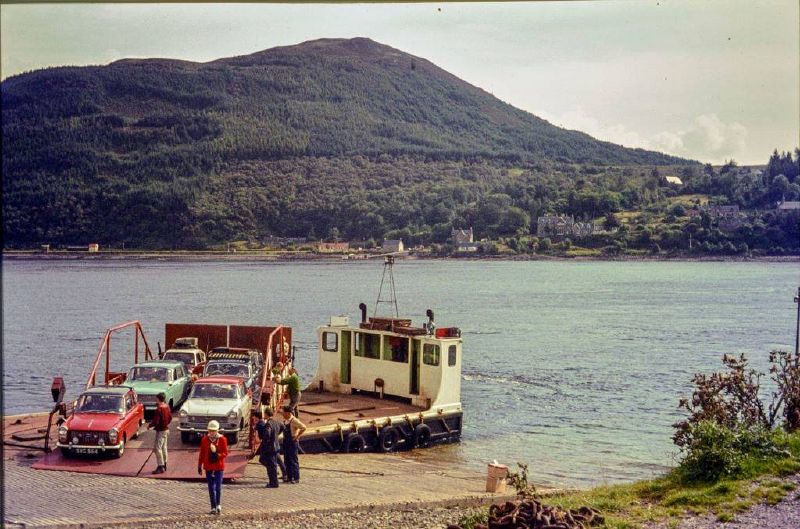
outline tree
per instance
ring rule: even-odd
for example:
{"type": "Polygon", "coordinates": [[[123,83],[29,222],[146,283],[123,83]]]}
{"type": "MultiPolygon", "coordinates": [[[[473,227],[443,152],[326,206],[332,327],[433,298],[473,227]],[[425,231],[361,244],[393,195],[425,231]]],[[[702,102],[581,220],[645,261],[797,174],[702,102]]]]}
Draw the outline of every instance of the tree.
{"type": "Polygon", "coordinates": [[[604,230],[610,231],[621,226],[621,224],[617,218],[612,212],[607,213],[603,223],[604,230]]]}

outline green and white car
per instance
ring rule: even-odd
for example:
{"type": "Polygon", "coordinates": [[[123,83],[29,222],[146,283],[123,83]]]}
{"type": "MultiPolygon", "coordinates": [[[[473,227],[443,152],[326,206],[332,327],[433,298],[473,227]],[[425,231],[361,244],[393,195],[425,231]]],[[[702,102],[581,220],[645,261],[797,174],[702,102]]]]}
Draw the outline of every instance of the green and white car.
{"type": "Polygon", "coordinates": [[[157,405],[157,395],[162,392],[166,395],[166,401],[172,410],[179,408],[189,393],[192,381],[191,376],[186,370],[183,363],[178,361],[146,361],[138,364],[131,368],[126,379],[125,384],[134,388],[147,412],[153,412],[157,405]]]}

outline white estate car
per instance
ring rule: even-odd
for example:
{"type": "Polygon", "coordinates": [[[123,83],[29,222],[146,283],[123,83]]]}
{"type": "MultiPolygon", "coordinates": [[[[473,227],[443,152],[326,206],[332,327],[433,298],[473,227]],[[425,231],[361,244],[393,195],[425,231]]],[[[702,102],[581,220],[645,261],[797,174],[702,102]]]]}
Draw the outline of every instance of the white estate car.
{"type": "Polygon", "coordinates": [[[252,406],[252,393],[246,388],[242,379],[234,376],[211,376],[196,380],[189,397],[180,409],[178,429],[181,433],[181,440],[188,443],[194,438],[198,438],[207,432],[207,425],[212,420],[218,421],[220,425],[220,433],[226,435],[230,444],[237,444],[240,433],[249,423],[252,406]]]}

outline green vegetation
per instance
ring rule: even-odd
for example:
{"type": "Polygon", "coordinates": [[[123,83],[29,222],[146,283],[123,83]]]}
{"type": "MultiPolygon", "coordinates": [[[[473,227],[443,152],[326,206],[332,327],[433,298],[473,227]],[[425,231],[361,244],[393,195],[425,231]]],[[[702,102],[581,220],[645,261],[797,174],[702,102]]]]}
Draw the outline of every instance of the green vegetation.
{"type": "MultiPolygon", "coordinates": [[[[689,163],[660,153],[628,149],[559,128],[506,104],[423,60],[365,39],[323,40],[202,64],[168,60],[122,60],[103,67],[52,68],[12,77],[2,82],[3,197],[5,246],[99,242],[103,245],[148,248],[204,248],[234,240],[257,240],[270,235],[327,237],[335,228],[343,239],[379,239],[396,231],[420,241],[445,241],[451,225],[479,222],[481,237],[528,229],[531,218],[566,196],[573,180],[581,179],[604,194],[607,166],[689,163]]],[[[608,169],[609,175],[621,175],[622,169],[608,169]]]]}
{"type": "Polygon", "coordinates": [[[438,254],[447,254],[451,228],[472,227],[484,253],[539,253],[570,256],[756,254],[800,253],[798,217],[769,211],[777,200],[800,198],[798,155],[774,153],[761,176],[732,162],[718,169],[658,153],[618,146],[558,127],[507,104],[421,59],[365,39],[326,39],[203,64],[169,60],[122,60],[106,66],[52,68],[15,76],[2,82],[3,198],[4,246],[9,249],[99,242],[103,248],[206,249],[236,241],[259,247],[271,236],[360,241],[402,238],[407,245],[438,245],[438,254]],[[532,240],[538,217],[547,214],[571,215],[576,220],[593,222],[602,232],[590,237],[550,238],[550,245],[532,240]],[[718,204],[736,204],[747,211],[735,227],[711,215],[688,215],[699,204],[689,197],[718,204]],[[679,189],[667,183],[665,175],[679,175],[686,184],[679,189]]]}

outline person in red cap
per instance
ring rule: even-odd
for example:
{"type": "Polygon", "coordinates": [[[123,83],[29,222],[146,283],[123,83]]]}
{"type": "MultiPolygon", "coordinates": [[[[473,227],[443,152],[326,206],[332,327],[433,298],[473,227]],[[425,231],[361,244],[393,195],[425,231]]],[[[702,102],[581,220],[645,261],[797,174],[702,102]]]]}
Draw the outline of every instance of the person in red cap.
{"type": "Polygon", "coordinates": [[[221,492],[225,463],[225,459],[228,454],[228,446],[226,437],[219,434],[220,424],[213,419],[207,426],[208,434],[201,439],[197,471],[200,476],[205,469],[211,507],[211,514],[221,514],[221,492]]]}

